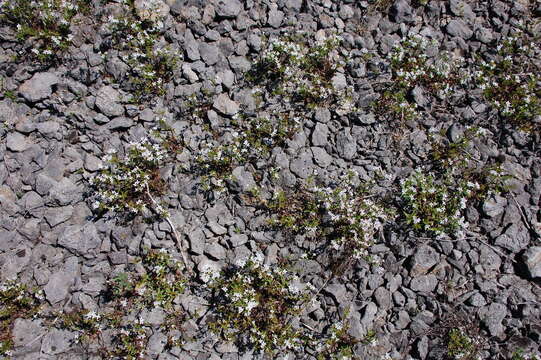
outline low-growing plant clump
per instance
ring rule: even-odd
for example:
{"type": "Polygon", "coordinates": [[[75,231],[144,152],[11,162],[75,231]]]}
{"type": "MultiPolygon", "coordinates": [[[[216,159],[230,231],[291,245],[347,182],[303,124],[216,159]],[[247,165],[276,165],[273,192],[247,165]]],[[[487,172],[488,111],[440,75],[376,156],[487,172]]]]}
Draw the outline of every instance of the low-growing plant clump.
{"type": "Polygon", "coordinates": [[[16,319],[27,319],[37,315],[44,300],[43,292],[30,288],[26,285],[18,283],[14,281],[10,281],[0,285],[0,356],[4,356],[9,357],[14,344],[11,333],[13,325],[16,319]]]}
{"type": "MultiPolygon", "coordinates": [[[[108,282],[108,309],[101,312],[86,310],[72,312],[58,315],[61,320],[58,326],[79,332],[78,343],[96,349],[103,358],[112,359],[122,358],[135,360],[147,356],[148,340],[152,333],[152,325],[146,322],[141,316],[141,310],[162,309],[165,313],[165,319],[159,328],[165,331],[174,330],[179,330],[186,317],[179,305],[174,304],[174,300],[185,291],[186,279],[182,271],[181,262],[172,257],[168,252],[163,250],[148,250],[146,254],[142,256],[141,263],[144,270],[143,274],[125,273],[120,273],[108,282]],[[112,343],[107,346],[104,336],[112,336],[112,343]],[[92,345],[97,343],[97,348],[92,345]]],[[[171,346],[178,346],[183,341],[171,331],[167,343],[171,346]]]]}
{"type": "Polygon", "coordinates": [[[297,279],[290,273],[282,267],[271,267],[263,263],[263,256],[255,256],[224,270],[221,274],[213,276],[208,283],[214,294],[213,304],[215,312],[215,320],[209,324],[211,330],[219,334],[228,341],[235,341],[239,346],[253,348],[257,351],[274,354],[280,351],[293,350],[302,345],[302,333],[298,330],[294,329],[290,323],[292,317],[299,315],[303,303],[309,299],[309,293],[303,289],[297,279]]]}
{"type": "Polygon", "coordinates": [[[541,78],[538,74],[540,70],[532,60],[541,57],[541,50],[539,42],[531,39],[519,32],[519,33],[504,40],[497,45],[495,57],[489,60],[481,60],[480,69],[476,74],[477,81],[482,91],[484,96],[503,118],[524,130],[539,129],[539,124],[533,121],[535,117],[541,116],[541,78]]]}
{"type": "Polygon", "coordinates": [[[266,49],[248,74],[248,78],[256,84],[263,84],[262,95],[267,90],[271,96],[281,96],[290,102],[303,104],[309,107],[322,106],[334,106],[345,113],[350,112],[353,108],[349,92],[353,90],[346,84],[336,85],[335,77],[344,71],[345,60],[337,50],[341,40],[334,35],[324,39],[313,40],[307,37],[297,36],[291,36],[269,41],[266,49]]]}
{"type": "Polygon", "coordinates": [[[0,23],[4,23],[16,29],[16,35],[18,40],[22,42],[32,39],[32,44],[27,44],[32,48],[28,53],[40,62],[49,62],[54,60],[69,47],[73,38],[70,28],[73,23],[75,16],[80,12],[84,12],[88,9],[90,2],[87,0],[42,0],[38,1],[16,0],[4,0],[0,2],[0,9],[2,13],[0,16],[0,23]]]}
{"type": "Polygon", "coordinates": [[[93,204],[93,208],[101,212],[109,211],[123,213],[139,214],[146,210],[151,210],[160,215],[166,214],[166,210],[153,199],[162,195],[166,192],[166,186],[159,173],[160,167],[168,154],[158,143],[148,138],[129,144],[125,158],[118,157],[116,149],[108,150],[105,160],[109,162],[109,167],[105,168],[96,176],[90,180],[91,184],[97,191],[96,199],[93,204]]]}
{"type": "Polygon", "coordinates": [[[367,251],[368,247],[372,245],[377,232],[381,229],[384,221],[390,214],[374,201],[368,193],[366,186],[354,184],[352,172],[334,186],[324,187],[313,186],[306,189],[301,188],[298,192],[290,194],[283,191],[276,191],[273,198],[268,204],[268,208],[277,215],[270,223],[294,233],[301,233],[312,239],[325,239],[333,255],[340,259],[368,259],[369,255],[367,251]]]}
{"type": "Polygon", "coordinates": [[[418,106],[412,97],[412,92],[418,91],[420,96],[431,96],[444,99],[451,93],[454,88],[466,78],[460,75],[459,70],[463,60],[453,56],[447,52],[439,52],[438,57],[428,57],[427,52],[428,47],[439,47],[439,43],[435,40],[430,41],[418,34],[404,38],[393,47],[388,55],[391,72],[391,80],[385,88],[381,96],[373,105],[374,111],[382,118],[398,119],[402,121],[415,120],[419,115],[418,106]]]}
{"type": "MultiPolygon", "coordinates": [[[[158,16],[141,18],[132,3],[126,2],[123,6],[122,16],[108,18],[108,25],[112,34],[112,46],[120,52],[121,59],[127,64],[129,69],[127,85],[127,89],[133,92],[134,100],[144,100],[165,94],[165,84],[172,79],[174,71],[178,65],[180,53],[172,50],[171,46],[159,40],[163,26],[162,20],[158,16]]],[[[154,1],[148,3],[152,5],[157,6],[154,1]]],[[[150,8],[151,13],[156,9],[150,8]]]]}

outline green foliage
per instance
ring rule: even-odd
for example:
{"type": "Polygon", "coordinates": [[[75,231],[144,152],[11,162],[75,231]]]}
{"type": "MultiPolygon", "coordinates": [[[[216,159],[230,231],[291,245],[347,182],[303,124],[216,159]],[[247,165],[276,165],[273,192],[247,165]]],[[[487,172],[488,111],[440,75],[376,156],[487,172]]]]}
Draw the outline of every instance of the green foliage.
{"type": "Polygon", "coordinates": [[[541,51],[538,41],[531,40],[517,35],[501,42],[497,47],[497,58],[489,61],[481,61],[480,70],[477,74],[477,80],[485,98],[497,109],[502,117],[524,130],[532,130],[540,127],[532,120],[537,116],[541,116],[541,88],[539,84],[541,78],[538,74],[540,69],[535,64],[534,59],[538,58],[541,51]]]}
{"type": "Polygon", "coordinates": [[[133,277],[125,273],[118,274],[111,283],[112,291],[115,298],[126,298],[130,304],[139,307],[147,307],[149,308],[159,306],[168,309],[172,308],[174,299],[184,291],[186,281],[181,271],[182,267],[179,261],[173,258],[164,250],[159,251],[151,250],[142,258],[142,264],[146,270],[144,274],[133,277]]]}
{"type": "Polygon", "coordinates": [[[141,19],[137,14],[134,5],[128,2],[124,6],[122,16],[110,19],[110,27],[113,34],[113,47],[121,52],[121,57],[129,67],[128,87],[134,92],[134,101],[144,100],[156,96],[165,95],[165,84],[172,79],[174,71],[178,64],[178,54],[171,50],[169,46],[160,43],[160,36],[163,25],[160,19],[141,19]]]}
{"type": "Polygon", "coordinates": [[[447,174],[440,178],[432,173],[423,173],[420,169],[411,174],[409,178],[401,181],[401,194],[405,205],[403,211],[406,222],[416,230],[432,232],[438,235],[451,234],[461,230],[465,225],[462,211],[466,206],[467,200],[472,194],[472,190],[479,186],[478,184],[465,182],[457,183],[454,178],[447,174]]]}
{"type": "Polygon", "coordinates": [[[347,333],[350,327],[349,321],[340,321],[331,325],[328,331],[328,335],[324,340],[322,346],[318,349],[317,360],[326,360],[328,359],[337,360],[355,359],[353,350],[356,344],[360,343],[360,340],[356,339],[347,333]]]}
{"type": "Polygon", "coordinates": [[[11,332],[14,321],[19,318],[25,319],[30,318],[37,314],[44,299],[42,292],[35,289],[29,289],[26,285],[11,281],[0,285],[0,356],[9,356],[11,350],[13,346],[13,341],[11,332]]]}
{"type": "Polygon", "coordinates": [[[448,332],[447,337],[447,354],[450,358],[455,359],[471,360],[476,359],[478,351],[476,346],[475,339],[470,338],[464,331],[458,328],[453,328],[448,332]]]}
{"type": "Polygon", "coordinates": [[[290,319],[299,314],[302,305],[308,298],[308,294],[300,289],[297,279],[281,267],[270,267],[263,264],[263,257],[256,257],[240,263],[236,266],[227,269],[210,281],[208,286],[213,290],[214,298],[213,304],[216,316],[215,320],[209,324],[210,329],[229,341],[234,341],[240,346],[248,346],[266,353],[273,354],[280,350],[290,350],[296,348],[300,343],[302,334],[290,326],[290,319]]]}
{"type": "Polygon", "coordinates": [[[151,196],[161,196],[166,190],[166,186],[159,173],[160,167],[169,154],[157,142],[143,138],[140,142],[130,142],[125,159],[118,157],[115,150],[110,150],[105,158],[109,163],[109,167],[102,169],[100,173],[91,179],[91,184],[97,192],[97,199],[92,206],[99,211],[116,211],[136,214],[153,207],[157,213],[163,215],[167,212],[159,205],[153,204],[151,196]]]}
{"type": "Polygon", "coordinates": [[[260,58],[247,75],[248,79],[254,84],[261,85],[274,96],[281,96],[295,103],[302,103],[309,107],[335,104],[347,111],[351,111],[352,106],[348,92],[352,89],[336,89],[331,80],[343,66],[344,60],[337,50],[341,40],[337,37],[332,37],[322,40],[314,41],[308,37],[298,36],[290,36],[276,40],[270,41],[260,58]]]}
{"type": "Polygon", "coordinates": [[[73,19],[78,13],[88,11],[90,6],[88,0],[42,0],[38,1],[18,0],[12,0],[4,2],[1,6],[2,14],[0,16],[0,22],[5,23],[15,28],[17,33],[17,39],[23,42],[31,38],[36,40],[29,54],[41,62],[49,62],[55,60],[59,54],[66,50],[71,43],[73,34],[71,34],[70,27],[73,23],[73,19]]]}
{"type": "Polygon", "coordinates": [[[512,355],[511,360],[537,360],[539,359],[536,355],[532,354],[526,354],[523,349],[518,349],[514,351],[512,355]]]}
{"type": "Polygon", "coordinates": [[[367,184],[355,185],[353,172],[333,186],[324,188],[315,186],[309,189],[300,188],[295,192],[289,194],[279,190],[274,192],[273,198],[267,205],[268,209],[275,215],[270,224],[295,233],[301,233],[313,239],[326,239],[336,254],[340,254],[342,258],[368,258],[367,248],[372,245],[376,232],[382,227],[382,221],[389,215],[367,195],[367,184]]]}

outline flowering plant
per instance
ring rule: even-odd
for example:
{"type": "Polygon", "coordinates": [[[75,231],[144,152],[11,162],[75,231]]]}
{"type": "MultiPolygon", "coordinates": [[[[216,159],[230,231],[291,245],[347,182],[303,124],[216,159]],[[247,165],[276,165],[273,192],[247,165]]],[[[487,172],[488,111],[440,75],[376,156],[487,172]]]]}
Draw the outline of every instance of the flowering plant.
{"type": "Polygon", "coordinates": [[[300,343],[301,333],[293,328],[289,323],[292,317],[300,312],[302,303],[309,299],[308,294],[301,289],[298,278],[281,267],[270,267],[263,263],[263,258],[260,254],[225,270],[217,277],[210,281],[208,285],[214,292],[214,310],[217,318],[210,324],[211,330],[220,334],[227,340],[234,340],[240,345],[252,346],[257,350],[272,354],[278,350],[290,350],[296,348],[300,343]]]}

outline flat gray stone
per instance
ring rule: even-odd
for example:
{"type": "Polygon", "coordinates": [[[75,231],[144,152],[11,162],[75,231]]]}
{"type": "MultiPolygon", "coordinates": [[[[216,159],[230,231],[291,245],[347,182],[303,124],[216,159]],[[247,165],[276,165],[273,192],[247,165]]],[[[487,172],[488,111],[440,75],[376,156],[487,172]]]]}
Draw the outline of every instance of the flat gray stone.
{"type": "Polygon", "coordinates": [[[324,147],[327,144],[328,140],[329,130],[327,125],[322,123],[318,122],[314,128],[311,138],[313,147],[314,146],[320,146],[324,147]]]}
{"type": "Polygon", "coordinates": [[[50,275],[49,280],[43,289],[47,300],[53,304],[63,300],[67,297],[69,290],[74,283],[78,272],[78,261],[76,257],[72,257],[67,259],[63,268],[50,275]]]}
{"type": "Polygon", "coordinates": [[[27,150],[31,145],[30,141],[27,140],[27,137],[19,133],[15,132],[11,133],[9,133],[6,138],[6,145],[7,149],[13,152],[21,152],[27,150]]]}
{"type": "Polygon", "coordinates": [[[44,337],[42,341],[41,349],[42,353],[49,355],[57,355],[66,352],[71,347],[74,340],[78,336],[76,332],[66,331],[68,330],[51,329],[44,337]]]}
{"type": "Polygon", "coordinates": [[[244,167],[240,166],[233,170],[232,174],[232,178],[229,182],[233,190],[239,192],[248,192],[255,188],[257,185],[254,179],[252,174],[248,171],[246,171],[244,167]]]}
{"type": "Polygon", "coordinates": [[[438,280],[437,279],[435,275],[431,274],[429,275],[422,275],[415,278],[411,280],[410,287],[413,291],[427,293],[431,292],[436,288],[438,280]]]}
{"type": "Polygon", "coordinates": [[[121,99],[121,95],[117,90],[110,86],[103,86],[98,92],[96,96],[95,107],[105,115],[109,117],[115,117],[120,116],[124,114],[124,107],[120,103],[121,99]]]}
{"type": "Polygon", "coordinates": [[[453,19],[447,24],[446,29],[447,33],[452,36],[458,37],[463,39],[466,40],[470,39],[473,35],[473,30],[461,19],[453,19]]]}
{"type": "Polygon", "coordinates": [[[213,104],[214,109],[215,109],[220,113],[228,116],[232,116],[239,112],[239,105],[236,101],[231,100],[227,94],[224,93],[219,95],[216,99],[213,104]]]}
{"type": "Polygon", "coordinates": [[[47,222],[52,228],[70,219],[73,213],[73,206],[64,206],[62,207],[47,208],[44,215],[47,222]]]}
{"type": "Polygon", "coordinates": [[[82,190],[69,179],[64,177],[61,181],[57,182],[54,186],[50,191],[50,196],[57,204],[62,206],[74,204],[82,199],[82,190]]]}
{"type": "Polygon", "coordinates": [[[416,276],[425,274],[440,261],[440,257],[438,253],[431,247],[427,245],[422,245],[417,249],[415,253],[411,259],[409,264],[410,268],[410,276],[416,276]]]}
{"type": "Polygon", "coordinates": [[[490,334],[497,337],[501,336],[505,334],[505,328],[502,323],[507,313],[507,307],[503,304],[497,303],[493,303],[488,306],[483,308],[480,312],[481,317],[485,325],[488,329],[490,334]]]}
{"type": "Polygon", "coordinates": [[[313,168],[312,153],[308,150],[304,150],[295,158],[291,161],[290,165],[290,169],[292,173],[303,179],[307,178],[313,174],[313,168]]]}
{"type": "Polygon", "coordinates": [[[12,337],[15,348],[22,347],[28,352],[39,350],[41,347],[40,335],[41,336],[48,330],[42,325],[42,320],[38,320],[18,318],[13,323],[12,337]],[[35,339],[39,339],[35,341],[35,339]]]}
{"type": "Polygon", "coordinates": [[[488,199],[483,203],[482,208],[483,212],[489,217],[495,217],[503,213],[507,204],[507,200],[500,196],[496,195],[488,199]]]}
{"type": "Polygon", "coordinates": [[[220,50],[217,46],[209,44],[203,42],[199,44],[199,51],[201,58],[207,65],[211,66],[217,63],[220,57],[220,50]]]}
{"type": "Polygon", "coordinates": [[[320,147],[312,147],[311,149],[315,163],[323,168],[325,168],[331,164],[333,160],[333,157],[328,154],[325,149],[324,149],[320,147]]]}
{"type": "Polygon", "coordinates": [[[58,84],[60,80],[55,74],[48,72],[43,73],[37,73],[30,79],[26,81],[20,86],[18,90],[20,95],[24,97],[27,101],[32,102],[37,102],[44,99],[48,98],[52,93],[52,86],[58,84]]]}
{"type": "Polygon", "coordinates": [[[242,11],[243,7],[242,3],[238,0],[218,0],[215,4],[215,11],[217,16],[224,18],[235,18],[242,11]]]}
{"type": "Polygon", "coordinates": [[[91,258],[96,256],[96,252],[98,251],[102,241],[93,223],[88,223],[82,226],[78,225],[72,225],[65,228],[64,231],[58,240],[58,245],[59,245],[67,249],[71,252],[77,255],[83,256],[86,258],[91,258]]]}
{"type": "Polygon", "coordinates": [[[351,135],[349,129],[343,129],[336,137],[336,145],[338,153],[343,159],[348,160],[352,160],[355,156],[357,152],[357,144],[355,140],[351,135]]]}
{"type": "Polygon", "coordinates": [[[526,250],[522,257],[523,260],[527,268],[531,278],[541,278],[541,246],[532,246],[526,250]]]}

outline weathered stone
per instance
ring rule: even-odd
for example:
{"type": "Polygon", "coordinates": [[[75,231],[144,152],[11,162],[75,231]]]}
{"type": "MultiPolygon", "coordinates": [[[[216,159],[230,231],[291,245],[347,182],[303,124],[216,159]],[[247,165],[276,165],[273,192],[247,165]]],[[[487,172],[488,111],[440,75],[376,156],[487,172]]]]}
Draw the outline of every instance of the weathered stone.
{"type": "Polygon", "coordinates": [[[473,32],[471,28],[461,19],[453,19],[448,24],[447,23],[446,30],[449,35],[458,37],[463,39],[466,40],[470,39],[473,35],[473,32]]]}
{"type": "Polygon", "coordinates": [[[410,276],[414,277],[420,275],[424,275],[434,266],[439,263],[440,257],[438,253],[431,247],[427,245],[421,245],[417,250],[411,259],[409,264],[410,268],[410,276]]]}
{"type": "Polygon", "coordinates": [[[134,0],[134,7],[139,17],[144,20],[156,21],[165,17],[169,14],[170,8],[168,4],[161,0],[134,0]]]}
{"type": "Polygon", "coordinates": [[[255,188],[257,185],[254,179],[252,174],[248,171],[246,171],[244,167],[240,166],[233,170],[232,175],[232,179],[227,182],[232,186],[232,191],[243,192],[248,192],[255,188]]]}
{"type": "Polygon", "coordinates": [[[333,160],[333,157],[328,154],[325,149],[318,147],[311,147],[313,158],[316,164],[324,168],[325,168],[331,164],[333,160]]]}
{"type": "Polygon", "coordinates": [[[41,347],[41,352],[48,355],[57,355],[67,351],[71,347],[73,340],[78,337],[77,333],[66,330],[52,329],[44,336],[41,347]]]}
{"type": "Polygon", "coordinates": [[[327,125],[321,123],[317,123],[313,130],[311,138],[313,147],[314,146],[324,146],[326,145],[328,140],[329,130],[327,125]]]}
{"type": "Polygon", "coordinates": [[[70,219],[72,215],[73,211],[73,206],[64,206],[62,207],[48,208],[45,212],[45,218],[48,224],[53,227],[70,219]]]}
{"type": "Polygon", "coordinates": [[[210,44],[208,44],[203,42],[199,44],[199,51],[201,58],[207,65],[211,66],[217,63],[220,57],[220,50],[217,46],[210,44]]]}
{"type": "Polygon", "coordinates": [[[242,11],[243,7],[242,3],[238,0],[218,0],[215,5],[215,10],[216,14],[220,17],[227,18],[234,18],[242,11]]]}
{"type": "Polygon", "coordinates": [[[390,10],[391,19],[396,23],[409,23],[415,21],[415,16],[412,8],[406,0],[399,0],[393,4],[390,10]]]}
{"type": "Polygon", "coordinates": [[[54,303],[64,300],[68,294],[70,288],[74,283],[79,267],[77,257],[71,257],[66,260],[63,268],[57,271],[51,275],[48,282],[43,289],[46,297],[49,302],[54,303]]]}
{"type": "Polygon", "coordinates": [[[124,114],[124,107],[120,103],[121,96],[119,92],[110,86],[103,86],[98,92],[96,96],[95,107],[105,115],[109,117],[113,117],[120,116],[124,114]]]}
{"type": "Polygon", "coordinates": [[[429,275],[422,275],[415,278],[411,280],[410,287],[413,291],[427,293],[431,292],[436,288],[437,284],[437,279],[435,275],[431,274],[429,275]]]}
{"type": "Polygon", "coordinates": [[[526,250],[522,257],[522,261],[523,260],[528,270],[529,274],[531,278],[541,278],[541,246],[532,246],[526,250]]]}
{"type": "Polygon", "coordinates": [[[496,195],[484,201],[482,208],[483,212],[489,217],[495,217],[503,213],[506,205],[507,205],[507,200],[500,196],[496,195]]]}
{"type": "Polygon", "coordinates": [[[62,246],[77,255],[83,256],[87,258],[91,258],[96,256],[96,249],[98,249],[101,244],[101,239],[93,223],[88,223],[82,226],[78,225],[72,225],[65,228],[64,231],[58,240],[58,245],[62,246]]]}
{"type": "Polygon", "coordinates": [[[352,160],[355,156],[357,152],[357,144],[355,140],[351,135],[349,129],[343,129],[336,137],[336,145],[338,153],[343,159],[348,160],[352,160]]]}
{"type": "Polygon", "coordinates": [[[480,315],[485,325],[488,329],[490,334],[497,337],[505,335],[505,328],[502,323],[507,313],[507,309],[505,305],[500,303],[493,303],[489,306],[484,308],[480,311],[480,315]]]}
{"type": "Polygon", "coordinates": [[[31,145],[31,144],[24,135],[21,134],[16,132],[13,132],[8,134],[6,140],[6,146],[8,150],[15,152],[21,152],[27,150],[31,145]]]}
{"type": "Polygon", "coordinates": [[[303,179],[307,178],[313,174],[313,167],[312,154],[310,150],[305,150],[290,162],[290,169],[292,173],[303,179]]]}
{"type": "Polygon", "coordinates": [[[26,81],[20,86],[18,90],[20,95],[24,97],[27,101],[32,102],[37,102],[44,99],[48,98],[52,93],[52,86],[58,84],[60,80],[55,74],[48,72],[44,73],[37,73],[30,79],[26,81]]]}
{"type": "Polygon", "coordinates": [[[61,206],[70,205],[82,199],[82,190],[69,179],[64,177],[59,183],[58,181],[50,191],[50,195],[53,200],[61,206]]]}
{"type": "Polygon", "coordinates": [[[232,116],[239,112],[239,107],[238,103],[230,99],[228,95],[226,94],[220,94],[216,99],[213,104],[214,109],[215,109],[222,114],[229,116],[232,116]]]}

